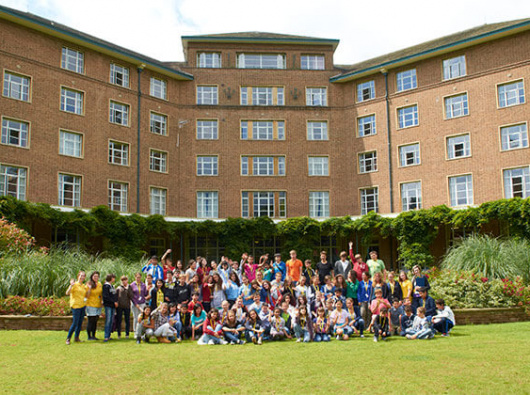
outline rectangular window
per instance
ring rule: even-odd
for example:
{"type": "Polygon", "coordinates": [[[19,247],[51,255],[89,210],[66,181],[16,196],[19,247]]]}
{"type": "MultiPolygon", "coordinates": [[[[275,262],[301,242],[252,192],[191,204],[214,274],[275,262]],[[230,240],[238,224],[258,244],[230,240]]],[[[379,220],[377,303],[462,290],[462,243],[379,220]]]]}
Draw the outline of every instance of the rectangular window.
{"type": "Polygon", "coordinates": [[[503,171],[504,184],[505,196],[506,199],[515,197],[526,198],[530,197],[530,167],[521,167],[523,168],[508,169],[503,171]]]}
{"type": "Polygon", "coordinates": [[[197,86],[197,105],[218,105],[218,86],[197,86]]]}
{"type": "Polygon", "coordinates": [[[61,130],[60,135],[59,154],[62,155],[77,157],[81,157],[83,150],[83,135],[78,133],[69,132],[61,130]]]}
{"type": "Polygon", "coordinates": [[[119,165],[128,166],[129,162],[128,160],[129,156],[129,144],[113,141],[109,141],[109,163],[119,165]]]}
{"type": "Polygon", "coordinates": [[[66,88],[61,88],[61,105],[60,109],[63,111],[81,115],[83,114],[83,102],[84,96],[83,92],[78,91],[66,88]]]}
{"type": "Polygon", "coordinates": [[[167,190],[162,188],[150,187],[150,214],[153,215],[155,214],[164,215],[166,214],[166,204],[167,190]]]}
{"type": "Polygon", "coordinates": [[[275,205],[274,192],[253,192],[253,211],[254,217],[259,217],[263,216],[274,217],[275,213],[275,205]]]}
{"type": "Polygon", "coordinates": [[[450,202],[451,206],[473,205],[473,194],[472,175],[462,175],[462,176],[449,177],[450,198],[450,202]]]}
{"type": "Polygon", "coordinates": [[[447,151],[448,159],[454,159],[466,157],[470,157],[470,138],[469,134],[465,135],[450,137],[447,138],[447,151]]]}
{"type": "Polygon", "coordinates": [[[240,101],[241,105],[257,105],[262,106],[281,105],[285,105],[284,94],[284,87],[255,87],[245,86],[241,87],[240,96],[240,101]]]}
{"type": "Polygon", "coordinates": [[[167,134],[167,116],[165,115],[151,112],[150,115],[150,131],[153,133],[166,136],[167,134]]]}
{"type": "Polygon", "coordinates": [[[252,165],[252,170],[251,174],[254,176],[271,176],[275,175],[274,162],[274,157],[270,156],[266,157],[262,157],[258,156],[259,157],[251,157],[252,161],[248,163],[252,165]]]}
{"type": "Polygon", "coordinates": [[[255,176],[285,176],[285,156],[241,156],[241,175],[246,176],[250,175],[255,176]]]}
{"type": "Polygon", "coordinates": [[[309,192],[309,216],[313,218],[325,218],[330,216],[329,205],[330,205],[329,196],[329,192],[325,191],[319,191],[317,192],[309,192]]]}
{"type": "Polygon", "coordinates": [[[399,158],[401,167],[411,166],[420,164],[420,148],[419,143],[415,143],[417,144],[412,144],[399,147],[399,158]]]}
{"type": "Polygon", "coordinates": [[[242,140],[285,140],[285,121],[241,121],[241,129],[240,131],[242,140]]]}
{"type": "Polygon", "coordinates": [[[20,75],[5,71],[4,74],[3,95],[10,98],[27,102],[29,102],[30,98],[30,93],[31,79],[28,77],[20,75]]]}
{"type": "Polygon", "coordinates": [[[196,172],[197,176],[218,176],[218,156],[197,156],[197,170],[196,172]]]}
{"type": "Polygon", "coordinates": [[[116,85],[124,87],[129,89],[129,68],[124,67],[111,62],[110,67],[110,83],[116,85]]]}
{"type": "Polygon", "coordinates": [[[306,70],[324,70],[325,68],[325,57],[322,55],[302,55],[301,58],[301,69],[306,70]]]}
{"type": "Polygon", "coordinates": [[[467,94],[462,94],[454,96],[444,98],[445,103],[445,107],[446,119],[449,119],[463,116],[468,115],[468,101],[467,94]]]}
{"type": "Polygon", "coordinates": [[[362,173],[366,173],[373,172],[377,171],[377,153],[378,152],[374,151],[372,152],[362,153],[358,155],[359,165],[359,172],[362,173]]]}
{"type": "Polygon", "coordinates": [[[167,172],[167,153],[162,151],[152,150],[150,150],[150,170],[152,171],[159,172],[163,172],[163,173],[167,172]]]}
{"type": "Polygon", "coordinates": [[[243,191],[241,197],[242,217],[246,218],[251,217],[257,217],[264,216],[286,218],[286,192],[282,191],[278,192],[268,191],[263,191],[253,192],[243,191]]]}
{"type": "Polygon", "coordinates": [[[128,192],[128,184],[114,181],[109,181],[108,185],[109,203],[109,208],[114,211],[127,212],[128,192]]]}
{"type": "Polygon", "coordinates": [[[405,107],[398,109],[399,128],[404,128],[416,126],[419,124],[418,111],[418,105],[413,105],[405,107]]]}
{"type": "Polygon", "coordinates": [[[365,215],[371,211],[378,212],[378,187],[371,188],[361,189],[361,215],[365,215]]]}
{"type": "Polygon", "coordinates": [[[456,78],[461,77],[466,75],[466,65],[465,56],[464,55],[449,59],[443,61],[443,80],[447,80],[456,78]]]}
{"type": "Polygon", "coordinates": [[[15,146],[24,148],[28,147],[29,135],[29,123],[5,118],[2,118],[2,126],[1,143],[3,144],[15,146]]]}
{"type": "Polygon", "coordinates": [[[367,116],[358,118],[358,129],[359,137],[363,137],[373,135],[377,134],[376,133],[376,126],[375,115],[371,115],[367,116]]]}
{"type": "Polygon", "coordinates": [[[417,88],[417,82],[416,69],[412,69],[397,73],[397,88],[398,92],[409,90],[417,88]]]}
{"type": "Polygon", "coordinates": [[[8,165],[0,165],[0,196],[11,196],[17,199],[22,200],[26,200],[26,195],[27,169],[8,165]]]}
{"type": "Polygon", "coordinates": [[[327,121],[307,121],[307,140],[328,140],[328,125],[327,121]]]}
{"type": "Polygon", "coordinates": [[[525,97],[523,80],[513,82],[499,85],[497,86],[498,93],[498,103],[499,107],[505,107],[517,105],[525,103],[525,97]]]}
{"type": "Polygon", "coordinates": [[[375,83],[372,79],[372,81],[368,81],[357,85],[357,101],[360,102],[366,101],[375,98],[375,83]]]}
{"type": "Polygon", "coordinates": [[[150,80],[150,95],[161,99],[167,100],[167,82],[164,80],[153,77],[151,77],[150,80]]]}
{"type": "Polygon", "coordinates": [[[80,207],[81,189],[81,177],[65,174],[59,174],[59,195],[58,204],[62,206],[80,207]]]}
{"type": "Polygon", "coordinates": [[[197,120],[197,139],[202,140],[213,140],[218,139],[218,120],[197,120]]]}
{"type": "Polygon", "coordinates": [[[200,68],[220,68],[221,66],[221,55],[220,53],[208,52],[201,52],[197,54],[197,67],[200,68]]]}
{"type": "Polygon", "coordinates": [[[285,60],[285,54],[254,54],[242,53],[238,55],[238,68],[247,69],[286,69],[285,60]]]}
{"type": "Polygon", "coordinates": [[[329,176],[329,157],[319,156],[308,156],[308,176],[329,176]]]}
{"type": "Polygon", "coordinates": [[[83,74],[84,72],[84,53],[65,47],[62,47],[62,55],[61,68],[75,72],[83,74]]]}
{"type": "Polygon", "coordinates": [[[323,87],[324,88],[306,88],[306,106],[327,106],[327,88],[323,87]]]}
{"type": "Polygon", "coordinates": [[[110,103],[110,108],[109,121],[112,123],[124,126],[129,126],[129,105],[119,103],[112,101],[110,103]]]}
{"type": "Polygon", "coordinates": [[[528,147],[528,139],[527,126],[524,122],[523,124],[513,125],[501,127],[501,145],[503,151],[528,147]]]}
{"type": "Polygon", "coordinates": [[[422,208],[421,186],[421,182],[410,182],[401,184],[401,193],[402,207],[402,211],[408,211],[422,208]]]}
{"type": "Polygon", "coordinates": [[[212,191],[203,191],[201,192],[197,192],[197,218],[218,218],[218,192],[212,191]]]}

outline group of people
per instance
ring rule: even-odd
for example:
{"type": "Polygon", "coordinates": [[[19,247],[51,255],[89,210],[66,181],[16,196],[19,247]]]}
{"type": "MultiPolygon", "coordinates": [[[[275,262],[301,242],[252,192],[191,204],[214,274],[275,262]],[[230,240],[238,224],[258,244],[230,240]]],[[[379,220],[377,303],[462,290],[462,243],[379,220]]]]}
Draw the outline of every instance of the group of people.
{"type": "Polygon", "coordinates": [[[409,280],[407,272],[387,272],[384,262],[379,259],[376,251],[371,251],[369,260],[365,262],[360,254],[353,254],[353,243],[349,242],[349,254],[343,251],[335,263],[328,262],[326,251],[321,252],[319,262],[314,266],[311,260],[300,261],[295,250],[290,251],[290,259],[284,262],[280,253],[271,258],[267,253],[256,262],[253,256],[245,253],[236,261],[223,256],[219,263],[200,257],[189,261],[186,269],[180,260],[174,265],[169,256],[172,250],[167,250],[160,261],[154,255],[129,284],[128,276],[121,276],[119,286],[113,286],[117,276],[108,273],[103,286],[99,280],[100,274],[94,271],[86,282],[86,273],[80,272],[76,281],[72,279],[66,293],[70,296],[73,320],[66,342],[79,341],[82,323],[86,313],[88,340],[96,340],[97,323],[104,307],[105,311],[104,342],[109,341],[114,330],[121,339],[123,320],[127,339],[131,333],[130,320],[131,310],[133,315],[133,331],[137,344],[155,338],[162,343],[180,342],[185,339],[195,340],[200,344],[243,344],[249,341],[259,345],[264,341],[296,338],[297,342],[344,340],[370,333],[375,341],[384,340],[395,334],[412,339],[430,339],[437,332],[446,337],[455,323],[454,314],[442,299],[435,300],[429,296],[430,284],[418,265],[413,268],[413,277],[409,280]]]}

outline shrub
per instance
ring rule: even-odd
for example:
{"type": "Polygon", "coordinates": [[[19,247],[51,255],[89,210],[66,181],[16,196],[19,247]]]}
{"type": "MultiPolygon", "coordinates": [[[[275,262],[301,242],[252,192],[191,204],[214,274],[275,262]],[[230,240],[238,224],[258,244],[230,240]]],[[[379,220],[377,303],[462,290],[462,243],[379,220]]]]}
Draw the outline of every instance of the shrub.
{"type": "Polygon", "coordinates": [[[0,256],[11,253],[20,253],[26,251],[35,245],[35,239],[29,235],[26,231],[20,229],[15,225],[7,220],[3,217],[0,217],[0,256]]]}
{"type": "Polygon", "coordinates": [[[29,314],[37,316],[66,316],[71,314],[71,311],[68,298],[31,298],[19,296],[12,296],[4,299],[0,299],[0,315],[25,315],[29,314]]]}

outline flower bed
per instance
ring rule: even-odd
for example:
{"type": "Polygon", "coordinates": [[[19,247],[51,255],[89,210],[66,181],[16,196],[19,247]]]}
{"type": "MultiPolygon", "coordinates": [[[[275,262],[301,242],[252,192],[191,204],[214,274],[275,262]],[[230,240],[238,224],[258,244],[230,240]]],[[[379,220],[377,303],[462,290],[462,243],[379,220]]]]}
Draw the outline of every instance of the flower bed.
{"type": "Polygon", "coordinates": [[[68,298],[55,298],[51,297],[47,298],[34,298],[18,296],[10,296],[4,299],[0,299],[0,315],[22,315],[43,316],[55,316],[53,317],[69,316],[71,311],[68,298]]]}

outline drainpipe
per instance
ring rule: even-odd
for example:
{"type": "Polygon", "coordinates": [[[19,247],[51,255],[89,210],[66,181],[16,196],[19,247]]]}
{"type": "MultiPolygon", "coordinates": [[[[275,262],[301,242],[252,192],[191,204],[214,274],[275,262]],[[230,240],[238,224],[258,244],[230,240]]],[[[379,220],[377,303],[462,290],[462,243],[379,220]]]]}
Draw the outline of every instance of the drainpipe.
{"type": "Polygon", "coordinates": [[[388,158],[389,182],[390,211],[390,213],[394,213],[393,192],[393,166],[392,157],[391,134],[390,111],[389,97],[388,82],[388,73],[386,69],[381,69],[381,73],[385,76],[385,97],[386,107],[387,129],[387,136],[388,158]]]}
{"type": "Polygon", "coordinates": [[[138,96],[137,113],[137,179],[136,181],[137,185],[136,192],[137,196],[136,205],[136,213],[140,213],[140,175],[141,165],[140,161],[141,157],[141,98],[142,94],[141,89],[141,74],[145,65],[143,64],[137,67],[138,77],[138,87],[137,92],[138,96]]]}

